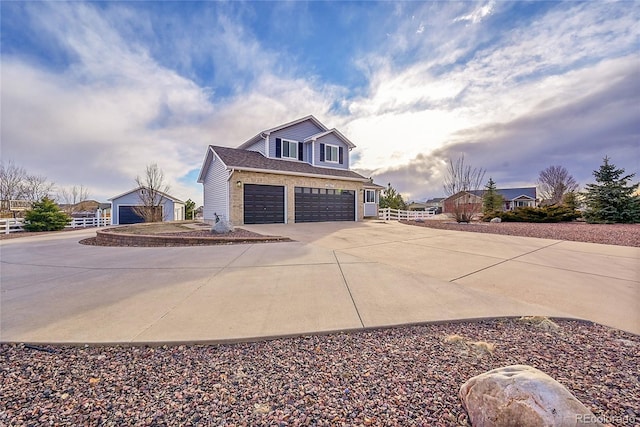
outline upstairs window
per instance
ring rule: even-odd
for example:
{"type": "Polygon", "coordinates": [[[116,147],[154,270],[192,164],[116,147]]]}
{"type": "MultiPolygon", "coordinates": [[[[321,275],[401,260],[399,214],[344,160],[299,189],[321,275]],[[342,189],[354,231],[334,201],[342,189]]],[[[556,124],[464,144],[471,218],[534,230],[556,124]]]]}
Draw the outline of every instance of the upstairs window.
{"type": "Polygon", "coordinates": [[[325,147],[325,158],[326,162],[338,163],[339,161],[339,148],[338,146],[330,145],[327,144],[325,147]]]}
{"type": "Polygon", "coordinates": [[[292,159],[302,161],[303,159],[303,148],[304,148],[303,144],[296,141],[287,140],[279,138],[276,138],[276,150],[275,157],[278,158],[292,159]]]}
{"type": "Polygon", "coordinates": [[[282,139],[282,158],[298,159],[298,142],[286,140],[282,139]]]}

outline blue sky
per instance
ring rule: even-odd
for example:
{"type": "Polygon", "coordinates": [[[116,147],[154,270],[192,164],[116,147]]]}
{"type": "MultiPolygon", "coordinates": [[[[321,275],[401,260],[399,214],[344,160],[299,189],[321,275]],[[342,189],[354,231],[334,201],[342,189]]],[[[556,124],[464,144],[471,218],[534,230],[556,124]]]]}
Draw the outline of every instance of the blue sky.
{"type": "Polygon", "coordinates": [[[384,185],[390,181],[409,201],[441,196],[446,160],[463,154],[471,165],[484,168],[500,187],[534,185],[540,170],[552,165],[564,165],[584,187],[606,155],[630,173],[640,170],[640,2],[493,2],[295,2],[1,2],[1,8],[1,117],[2,157],[54,181],[60,187],[83,184],[98,201],[131,189],[147,164],[156,163],[163,169],[176,197],[202,202],[201,187],[195,180],[208,144],[237,146],[260,131],[310,114],[342,132],[358,146],[351,154],[354,169],[384,185]]]}

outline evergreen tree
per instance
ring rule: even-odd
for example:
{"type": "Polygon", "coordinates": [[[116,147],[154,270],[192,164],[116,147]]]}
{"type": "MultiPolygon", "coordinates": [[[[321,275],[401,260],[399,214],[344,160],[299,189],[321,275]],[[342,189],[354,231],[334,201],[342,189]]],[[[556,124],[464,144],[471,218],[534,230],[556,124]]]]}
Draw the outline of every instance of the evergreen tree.
{"type": "Polygon", "coordinates": [[[384,190],[382,192],[379,203],[379,207],[382,208],[400,209],[402,210],[406,209],[406,204],[403,199],[401,195],[388,182],[388,187],[384,190]]]}
{"type": "Polygon", "coordinates": [[[25,214],[25,221],[24,228],[28,231],[53,231],[62,230],[72,219],[65,213],[61,211],[54,201],[44,196],[41,201],[34,203],[31,210],[28,210],[25,214]]]}
{"type": "Polygon", "coordinates": [[[487,214],[498,211],[502,211],[503,197],[499,194],[498,194],[496,185],[491,176],[489,180],[485,186],[485,190],[483,194],[483,214],[487,214]]]}
{"type": "Polygon", "coordinates": [[[575,191],[572,191],[565,193],[562,200],[562,205],[572,210],[577,210],[580,204],[580,200],[579,195],[580,194],[575,191]]]}
{"type": "Polygon", "coordinates": [[[587,209],[584,213],[585,220],[592,223],[629,223],[640,222],[640,197],[636,193],[640,184],[631,185],[629,182],[636,174],[624,175],[624,169],[617,169],[614,164],[609,163],[609,158],[605,157],[603,163],[598,170],[593,172],[596,182],[595,184],[587,184],[584,197],[587,209]]]}
{"type": "Polygon", "coordinates": [[[185,203],[185,219],[189,219],[193,220],[195,217],[195,213],[196,203],[190,199],[188,199],[185,203]]]}

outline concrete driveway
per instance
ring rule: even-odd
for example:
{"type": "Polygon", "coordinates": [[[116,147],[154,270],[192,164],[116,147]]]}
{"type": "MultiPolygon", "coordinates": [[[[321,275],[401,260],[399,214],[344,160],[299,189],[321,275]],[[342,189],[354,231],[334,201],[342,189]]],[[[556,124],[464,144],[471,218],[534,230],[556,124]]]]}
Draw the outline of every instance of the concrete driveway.
{"type": "Polygon", "coordinates": [[[640,334],[640,249],[552,240],[438,230],[377,221],[361,223],[331,223],[245,226],[255,232],[289,236],[296,242],[173,248],[117,248],[79,245],[78,240],[95,234],[94,229],[0,241],[0,341],[102,343],[224,341],[479,317],[537,315],[581,318],[640,334]]]}

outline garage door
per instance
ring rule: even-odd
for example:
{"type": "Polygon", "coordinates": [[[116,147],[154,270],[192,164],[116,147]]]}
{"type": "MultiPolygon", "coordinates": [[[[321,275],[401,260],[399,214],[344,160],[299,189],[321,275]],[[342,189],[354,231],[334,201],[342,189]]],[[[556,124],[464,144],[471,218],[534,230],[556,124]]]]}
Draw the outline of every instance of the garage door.
{"type": "Polygon", "coordinates": [[[119,224],[131,224],[140,223],[144,222],[143,218],[134,211],[134,206],[118,206],[118,218],[119,224]]]}
{"type": "Polygon", "coordinates": [[[244,184],[244,224],[259,224],[284,223],[285,218],[284,214],[285,208],[284,186],[277,186],[250,184],[244,184]]]}
{"type": "Polygon", "coordinates": [[[317,188],[295,187],[295,222],[347,221],[355,221],[355,191],[317,188]]]}

